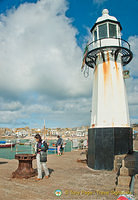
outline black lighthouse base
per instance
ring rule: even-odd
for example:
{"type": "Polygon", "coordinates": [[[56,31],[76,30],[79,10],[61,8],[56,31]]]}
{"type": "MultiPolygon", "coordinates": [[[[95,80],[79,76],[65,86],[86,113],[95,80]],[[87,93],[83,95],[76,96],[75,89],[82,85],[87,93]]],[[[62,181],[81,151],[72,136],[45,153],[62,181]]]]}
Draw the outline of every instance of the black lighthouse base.
{"type": "Polygon", "coordinates": [[[90,128],[88,131],[88,167],[93,168],[91,169],[101,170],[103,169],[108,170],[112,170],[114,166],[114,156],[117,155],[125,154],[130,153],[133,151],[133,145],[132,132],[132,128],[120,128],[115,127],[115,128],[110,127],[108,128],[90,128]]]}

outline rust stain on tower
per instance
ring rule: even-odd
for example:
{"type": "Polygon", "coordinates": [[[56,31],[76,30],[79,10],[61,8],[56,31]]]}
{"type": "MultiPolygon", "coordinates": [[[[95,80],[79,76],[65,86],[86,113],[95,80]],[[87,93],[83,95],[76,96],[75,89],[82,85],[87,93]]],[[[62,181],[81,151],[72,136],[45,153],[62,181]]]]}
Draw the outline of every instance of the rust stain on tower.
{"type": "Polygon", "coordinates": [[[115,66],[116,72],[118,72],[118,68],[116,60],[115,62],[115,66]]]}
{"type": "Polygon", "coordinates": [[[92,128],[96,127],[95,126],[95,124],[92,124],[92,128]]]}
{"type": "Polygon", "coordinates": [[[115,64],[116,74],[117,79],[119,80],[119,72],[117,62],[115,60],[115,64]]]}
{"type": "Polygon", "coordinates": [[[97,73],[97,64],[95,67],[95,72],[93,73],[97,73]]]}
{"type": "Polygon", "coordinates": [[[107,52],[107,57],[108,65],[110,65],[110,63],[109,52],[107,52]]]}
{"type": "Polygon", "coordinates": [[[107,52],[107,63],[105,62],[103,62],[103,71],[104,79],[104,83],[105,85],[108,80],[109,82],[110,77],[110,63],[109,52],[107,52]]]}

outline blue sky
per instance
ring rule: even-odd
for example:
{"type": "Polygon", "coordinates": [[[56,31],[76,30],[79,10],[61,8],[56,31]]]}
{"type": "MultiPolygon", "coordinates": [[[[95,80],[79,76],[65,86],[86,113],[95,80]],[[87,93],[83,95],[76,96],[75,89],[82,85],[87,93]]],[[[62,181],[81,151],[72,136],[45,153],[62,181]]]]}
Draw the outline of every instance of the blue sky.
{"type": "MultiPolygon", "coordinates": [[[[105,8],[109,9],[110,14],[116,17],[121,24],[123,28],[123,31],[122,31],[124,39],[127,40],[129,36],[136,35],[138,35],[138,27],[136,21],[137,18],[138,20],[138,0],[132,0],[130,4],[130,0],[121,0],[123,1],[117,0],[111,0],[113,1],[107,0],[69,0],[67,1],[68,7],[68,9],[66,13],[66,16],[72,19],[72,25],[76,27],[79,33],[77,36],[77,38],[79,45],[82,45],[83,38],[87,35],[87,31],[86,27],[92,27],[98,17],[101,16],[101,11],[105,8]]],[[[13,0],[15,1],[9,0],[0,0],[0,13],[2,14],[6,14],[10,9],[17,8],[21,5],[19,4],[28,3],[35,3],[38,1],[36,0],[13,0]]]]}
{"type": "Polygon", "coordinates": [[[121,0],[123,1],[118,0],[114,0],[110,1],[111,0],[103,1],[99,1],[85,0],[87,1],[81,0],[70,0],[69,3],[69,9],[67,12],[67,16],[68,16],[74,19],[73,24],[79,30],[80,36],[81,38],[83,34],[87,35],[86,27],[92,27],[99,15],[100,17],[101,15],[101,11],[105,8],[109,9],[109,14],[116,17],[121,24],[123,28],[123,35],[124,39],[129,39],[127,38],[131,35],[137,35],[138,33],[138,28],[135,23],[135,20],[138,19],[138,11],[137,13],[138,7],[138,0],[133,0],[131,4],[129,0],[121,0]],[[100,2],[98,3],[95,2],[100,2]]]}
{"type": "Polygon", "coordinates": [[[115,16],[122,26],[122,39],[127,40],[130,42],[134,56],[133,61],[127,67],[131,73],[131,78],[126,81],[130,113],[131,123],[138,123],[138,68],[138,61],[137,57],[138,53],[138,28],[137,24],[138,14],[138,0],[86,0],[21,0],[0,0],[0,41],[1,45],[0,56],[1,63],[0,68],[1,72],[0,83],[0,127],[20,127],[24,126],[37,127],[42,127],[45,119],[48,127],[72,127],[84,125],[89,125],[90,121],[91,100],[92,90],[92,71],[88,79],[84,78],[80,71],[81,64],[84,45],[89,37],[89,31],[94,24],[98,17],[100,17],[103,9],[107,7],[110,15],[115,16]]]}

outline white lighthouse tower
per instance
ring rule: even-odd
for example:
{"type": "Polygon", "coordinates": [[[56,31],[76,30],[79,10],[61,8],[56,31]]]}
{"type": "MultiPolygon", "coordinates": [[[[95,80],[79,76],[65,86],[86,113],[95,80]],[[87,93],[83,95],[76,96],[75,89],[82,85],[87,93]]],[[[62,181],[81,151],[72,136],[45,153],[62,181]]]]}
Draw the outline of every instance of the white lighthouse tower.
{"type": "Polygon", "coordinates": [[[120,24],[115,17],[109,15],[109,11],[106,9],[104,9],[101,17],[99,17],[94,25],[91,30],[92,36],[92,42],[88,46],[88,52],[85,59],[85,62],[89,67],[94,68],[93,92],[92,103],[92,109],[91,124],[90,128],[88,132],[88,166],[95,169],[112,169],[113,167],[114,155],[120,154],[124,154],[129,152],[133,150],[132,137],[132,130],[130,127],[129,114],[128,107],[127,98],[124,80],[123,75],[123,67],[130,62],[132,58],[132,54],[129,43],[121,38],[121,32],[122,28],[120,24]]]}

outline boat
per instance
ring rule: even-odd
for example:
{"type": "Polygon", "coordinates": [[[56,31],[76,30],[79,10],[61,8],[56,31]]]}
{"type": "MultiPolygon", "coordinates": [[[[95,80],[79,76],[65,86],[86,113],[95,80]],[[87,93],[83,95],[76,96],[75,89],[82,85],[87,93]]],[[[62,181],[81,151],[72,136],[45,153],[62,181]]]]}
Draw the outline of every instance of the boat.
{"type": "Polygon", "coordinates": [[[31,145],[31,141],[27,142],[25,142],[24,145],[31,145]]]}
{"type": "Polygon", "coordinates": [[[0,148],[10,148],[15,146],[15,143],[13,143],[10,141],[6,142],[8,141],[0,141],[0,148]]]}
{"type": "Polygon", "coordinates": [[[23,142],[25,143],[21,142],[20,141],[19,145],[31,145],[32,144],[31,141],[27,141],[29,142],[23,142]]]}
{"type": "Polygon", "coordinates": [[[24,143],[19,143],[19,145],[24,145],[24,143]]]}

